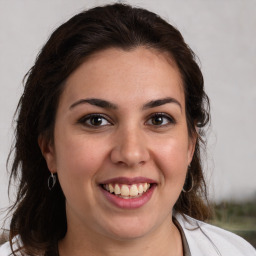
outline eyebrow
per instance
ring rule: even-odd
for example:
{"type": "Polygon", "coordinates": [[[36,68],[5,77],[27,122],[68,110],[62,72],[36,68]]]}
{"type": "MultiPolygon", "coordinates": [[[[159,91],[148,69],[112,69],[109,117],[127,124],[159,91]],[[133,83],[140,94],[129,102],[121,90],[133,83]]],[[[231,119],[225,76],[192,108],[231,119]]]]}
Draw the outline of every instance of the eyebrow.
{"type": "Polygon", "coordinates": [[[100,99],[95,98],[92,98],[88,99],[82,99],[77,101],[70,106],[70,110],[71,109],[78,105],[87,103],[91,105],[97,106],[102,108],[111,109],[117,109],[117,105],[114,104],[108,101],[100,99]]]}
{"type": "MultiPolygon", "coordinates": [[[[94,98],[90,98],[88,99],[82,99],[75,102],[71,105],[69,109],[71,109],[81,104],[85,104],[87,103],[91,105],[97,106],[102,108],[111,109],[117,109],[118,107],[117,105],[108,101],[100,99],[94,98]]],[[[143,110],[156,107],[161,106],[168,103],[173,103],[177,104],[180,108],[182,111],[182,107],[180,103],[175,99],[171,97],[161,99],[153,100],[145,104],[142,108],[143,110]]]]}
{"type": "Polygon", "coordinates": [[[143,109],[153,108],[156,107],[161,106],[168,103],[173,103],[177,104],[180,108],[182,111],[182,107],[179,101],[171,97],[167,97],[162,99],[153,100],[147,103],[143,106],[143,109]]]}

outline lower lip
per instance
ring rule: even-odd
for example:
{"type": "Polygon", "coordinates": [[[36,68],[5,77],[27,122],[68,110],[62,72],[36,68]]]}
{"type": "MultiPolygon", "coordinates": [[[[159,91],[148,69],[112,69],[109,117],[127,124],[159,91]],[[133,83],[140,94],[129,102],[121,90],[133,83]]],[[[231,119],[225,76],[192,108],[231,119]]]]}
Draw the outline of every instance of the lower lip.
{"type": "Polygon", "coordinates": [[[151,185],[150,189],[144,193],[139,197],[136,198],[124,199],[120,197],[114,195],[105,190],[100,186],[100,188],[107,200],[116,206],[123,209],[134,209],[139,208],[146,204],[150,199],[153,193],[156,186],[156,184],[152,184],[154,185],[151,185]]]}

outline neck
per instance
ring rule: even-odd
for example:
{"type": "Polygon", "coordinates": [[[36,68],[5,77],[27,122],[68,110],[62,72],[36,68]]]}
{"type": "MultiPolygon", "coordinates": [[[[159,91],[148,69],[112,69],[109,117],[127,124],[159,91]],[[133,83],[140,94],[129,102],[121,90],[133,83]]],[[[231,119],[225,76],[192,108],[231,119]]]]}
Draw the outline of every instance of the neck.
{"type": "Polygon", "coordinates": [[[73,225],[68,226],[68,230],[66,236],[59,243],[59,256],[69,256],[67,255],[78,256],[87,255],[99,256],[103,255],[108,256],[115,256],[119,255],[126,256],[130,255],[139,256],[143,255],[152,256],[159,255],[181,256],[183,255],[182,246],[182,242],[180,234],[177,228],[172,221],[171,215],[164,223],[156,229],[141,237],[127,240],[119,240],[85,229],[81,229],[81,226],[77,227],[73,225]]]}

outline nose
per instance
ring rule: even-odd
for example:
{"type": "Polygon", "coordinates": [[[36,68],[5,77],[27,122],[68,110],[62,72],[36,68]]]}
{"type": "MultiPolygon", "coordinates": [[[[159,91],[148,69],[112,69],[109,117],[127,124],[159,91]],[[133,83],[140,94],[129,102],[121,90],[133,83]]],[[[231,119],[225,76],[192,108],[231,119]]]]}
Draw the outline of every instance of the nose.
{"type": "Polygon", "coordinates": [[[124,165],[122,166],[132,167],[145,164],[150,158],[150,154],[147,148],[146,141],[143,135],[138,131],[134,129],[127,129],[125,132],[124,130],[118,134],[116,134],[115,143],[115,144],[111,152],[111,161],[115,164],[124,165]]]}

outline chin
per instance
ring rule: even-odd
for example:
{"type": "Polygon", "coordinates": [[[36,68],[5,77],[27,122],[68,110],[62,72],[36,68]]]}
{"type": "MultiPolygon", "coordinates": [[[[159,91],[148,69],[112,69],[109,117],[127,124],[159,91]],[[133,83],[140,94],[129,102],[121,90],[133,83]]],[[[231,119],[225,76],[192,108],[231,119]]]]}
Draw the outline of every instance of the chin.
{"type": "Polygon", "coordinates": [[[112,222],[107,229],[108,236],[112,237],[116,240],[124,241],[136,239],[140,238],[147,235],[149,233],[153,230],[153,228],[152,223],[150,226],[150,222],[143,220],[143,221],[136,217],[136,219],[129,218],[125,219],[126,220],[112,222]]]}

